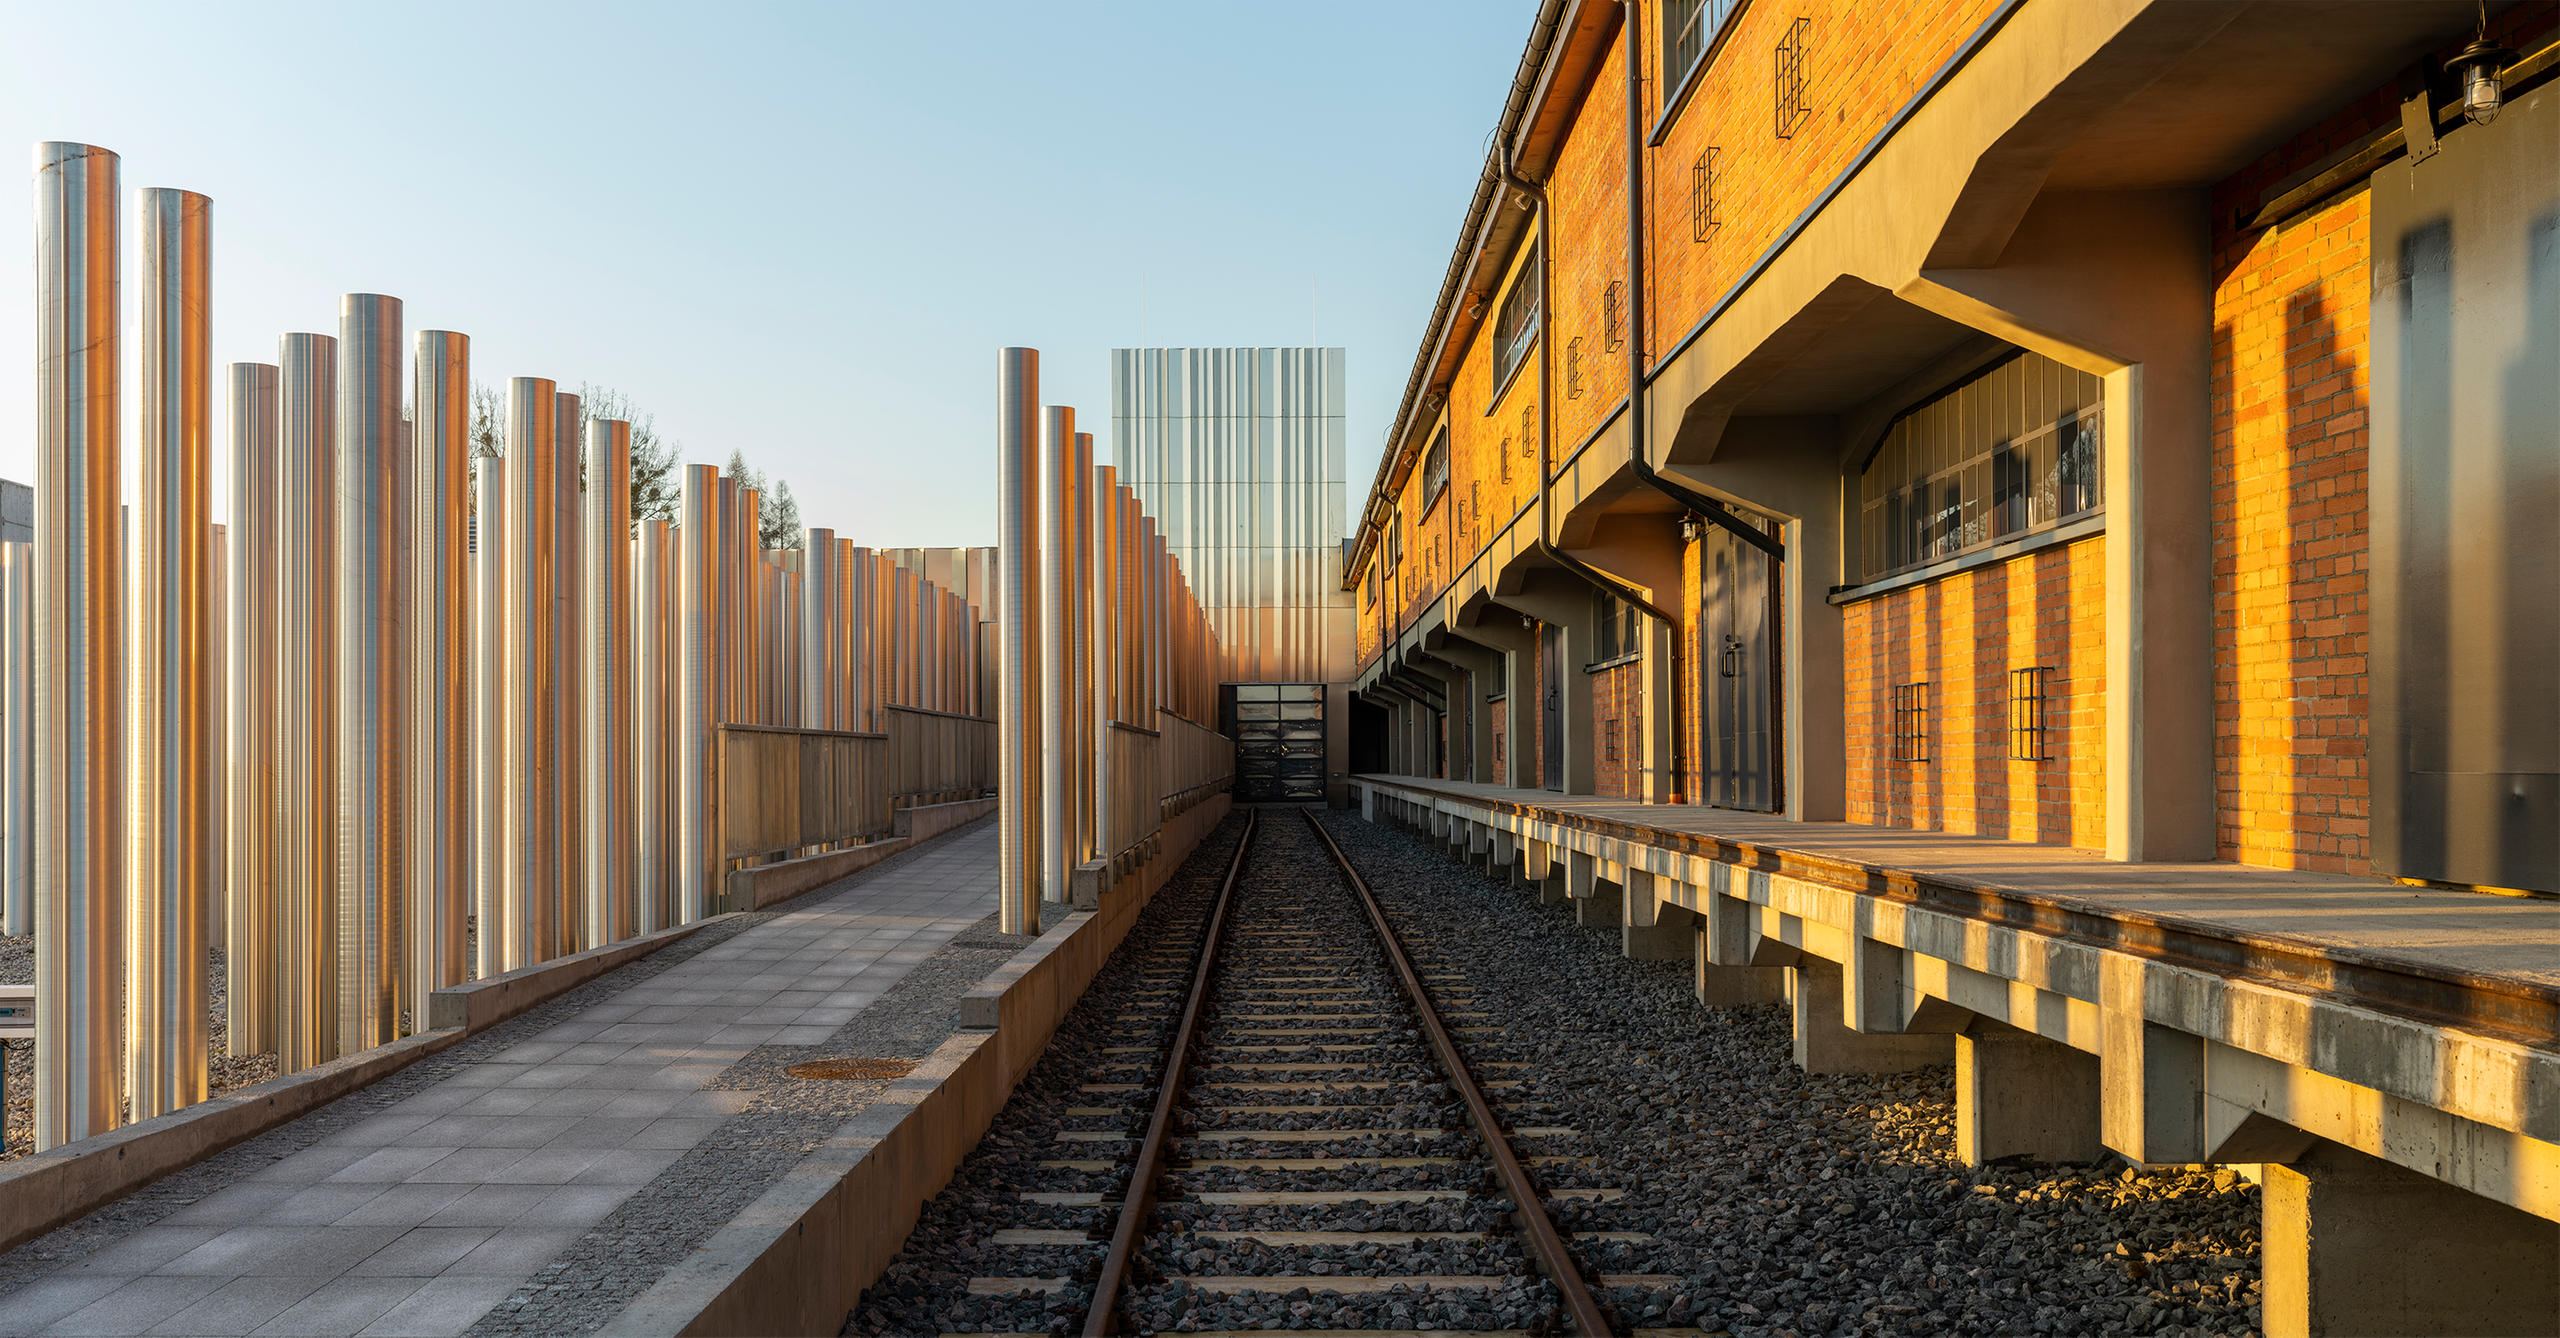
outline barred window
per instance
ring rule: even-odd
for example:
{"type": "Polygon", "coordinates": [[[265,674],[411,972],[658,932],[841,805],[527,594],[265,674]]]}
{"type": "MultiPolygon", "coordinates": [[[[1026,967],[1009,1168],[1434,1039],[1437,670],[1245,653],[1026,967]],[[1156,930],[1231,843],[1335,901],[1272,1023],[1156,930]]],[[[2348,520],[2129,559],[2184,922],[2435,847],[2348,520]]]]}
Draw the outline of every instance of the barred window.
{"type": "Polygon", "coordinates": [[[1443,428],[1426,454],[1422,469],[1424,514],[1428,514],[1449,484],[1449,467],[1447,443],[1447,430],[1443,428]]]}
{"type": "Polygon", "coordinates": [[[1788,139],[1810,114],[1806,99],[1805,47],[1811,21],[1808,17],[1797,17],[1774,50],[1774,83],[1773,98],[1776,138],[1788,139]]]}
{"type": "Polygon", "coordinates": [[[1624,280],[1610,282],[1604,293],[1604,351],[1615,352],[1622,346],[1622,309],[1624,280]]]}
{"type": "Polygon", "coordinates": [[[1582,336],[1576,336],[1568,341],[1566,364],[1566,381],[1568,398],[1579,399],[1582,393],[1581,362],[1582,336]]]}
{"type": "Polygon", "coordinates": [[[1894,685],[1890,691],[1890,760],[1899,763],[1920,763],[1929,761],[1928,698],[1929,685],[1925,680],[1894,685]]]}
{"type": "Polygon", "coordinates": [[[2103,381],[2038,355],[2021,351],[1902,413],[1893,421],[1863,471],[1860,487],[1862,570],[1869,581],[2052,528],[2101,509],[2103,381]]]}
{"type": "Polygon", "coordinates": [[[1512,478],[1511,456],[1512,446],[1511,438],[1505,437],[1498,448],[1497,455],[1500,481],[1508,484],[1512,478]]]}
{"type": "Polygon", "coordinates": [[[1706,242],[1720,225],[1717,204],[1717,186],[1721,148],[1711,146],[1703,151],[1693,164],[1691,186],[1691,207],[1694,241],[1706,242]]]}
{"type": "Polygon", "coordinates": [[[2010,758],[2016,761],[2039,762],[2051,760],[2047,748],[2048,730],[2046,706],[2051,689],[2053,668],[2037,666],[2012,669],[2009,676],[2010,758]]]}
{"type": "Polygon", "coordinates": [[[1498,385],[1506,380],[1522,361],[1539,332],[1543,296],[1538,252],[1534,244],[1526,253],[1510,291],[1505,297],[1497,317],[1494,335],[1494,380],[1498,385]]]}

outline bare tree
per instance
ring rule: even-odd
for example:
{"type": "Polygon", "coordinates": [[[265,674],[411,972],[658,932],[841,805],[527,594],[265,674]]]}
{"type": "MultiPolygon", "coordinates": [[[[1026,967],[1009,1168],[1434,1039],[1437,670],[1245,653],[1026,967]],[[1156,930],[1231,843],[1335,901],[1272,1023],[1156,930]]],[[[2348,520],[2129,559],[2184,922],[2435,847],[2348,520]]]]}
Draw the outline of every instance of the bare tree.
{"type": "Polygon", "coordinates": [[[769,488],[766,478],[747,463],[741,451],[734,449],[724,472],[737,481],[739,487],[759,491],[759,544],[765,549],[797,547],[804,541],[797,503],[787,482],[775,480],[769,488]]]}
{"type": "Polygon", "coordinates": [[[590,419],[619,419],[630,423],[631,465],[631,518],[635,521],[651,519],[676,520],[680,501],[680,480],[678,472],[681,445],[663,437],[655,427],[654,415],[637,409],[626,394],[612,388],[582,383],[579,391],[585,416],[590,419]]]}

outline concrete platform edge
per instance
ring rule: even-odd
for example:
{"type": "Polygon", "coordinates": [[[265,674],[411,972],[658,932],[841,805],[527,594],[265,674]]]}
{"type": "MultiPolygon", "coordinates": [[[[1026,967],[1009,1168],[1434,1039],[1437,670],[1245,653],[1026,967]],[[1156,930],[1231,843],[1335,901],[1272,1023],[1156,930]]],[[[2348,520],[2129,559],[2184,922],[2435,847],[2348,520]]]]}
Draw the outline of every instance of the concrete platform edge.
{"type": "Polygon", "coordinates": [[[0,1165],[0,1250],[14,1248],[164,1177],[333,1102],[620,966],[681,940],[726,916],[714,917],[436,992],[428,1010],[432,1029],[86,1139],[0,1165]]]}
{"type": "Polygon", "coordinates": [[[904,1245],[927,1200],[947,1184],[1156,890],[1232,807],[1223,793],[1171,819],[1165,831],[1168,852],[1139,872],[1137,894],[1107,897],[1101,910],[1071,913],[989,976],[996,1028],[957,1033],[704,1244],[599,1331],[617,1338],[838,1332],[855,1303],[904,1245]]]}

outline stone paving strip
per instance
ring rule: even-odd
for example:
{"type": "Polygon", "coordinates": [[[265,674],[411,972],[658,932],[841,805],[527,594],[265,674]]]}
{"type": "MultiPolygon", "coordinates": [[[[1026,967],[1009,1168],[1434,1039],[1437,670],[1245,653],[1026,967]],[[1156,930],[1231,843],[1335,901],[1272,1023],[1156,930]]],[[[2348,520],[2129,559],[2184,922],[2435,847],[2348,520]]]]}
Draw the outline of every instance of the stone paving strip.
{"type": "Polygon", "coordinates": [[[957,998],[1017,946],[980,925],[994,898],[994,823],[987,821],[862,872],[789,908],[735,918],[601,978],[311,1115],[228,1150],[0,1257],[0,1334],[411,1335],[587,1331],[602,1322],[769,1185],[886,1084],[788,1078],[787,1065],[841,1055],[919,1058],[951,1033],[957,998]]]}

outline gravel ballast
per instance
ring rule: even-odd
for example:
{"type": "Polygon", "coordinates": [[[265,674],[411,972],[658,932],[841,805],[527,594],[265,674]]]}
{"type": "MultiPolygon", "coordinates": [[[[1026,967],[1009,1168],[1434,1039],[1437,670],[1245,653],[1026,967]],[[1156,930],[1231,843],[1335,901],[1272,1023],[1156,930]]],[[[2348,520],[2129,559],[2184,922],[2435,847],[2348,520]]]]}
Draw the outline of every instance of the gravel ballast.
{"type": "MultiPolygon", "coordinates": [[[[2257,1189],[2231,1171],[2145,1171],[2121,1165],[1964,1167],[1954,1156],[1951,1072],[1810,1076],[1793,1066],[1784,1008],[1701,1009],[1686,964],[1628,961],[1605,934],[1400,830],[1331,812],[1323,818],[1376,892],[1546,1195],[1597,1295],[1625,1328],[1733,1334],[2250,1333],[2258,1315],[2257,1189]]],[[[1380,963],[1295,812],[1268,809],[1239,897],[1178,1130],[1177,1161],[1123,1313],[1133,1330],[1549,1329],[1557,1322],[1555,1290],[1529,1268],[1473,1139],[1410,1019],[1362,994],[1370,1018],[1320,1021],[1318,985],[1367,986],[1380,963]],[[1223,1202],[1273,1191],[1351,1191],[1376,1197],[1354,1203],[1223,1202]],[[1273,1245],[1208,1233],[1357,1232],[1325,1243],[1273,1245]],[[1314,1156],[1351,1164],[1289,1171],[1201,1163],[1314,1156]],[[1342,1276],[1418,1279],[1412,1286],[1344,1295],[1324,1283],[1342,1276]],[[1462,1233],[1442,1240],[1361,1240],[1389,1232],[1462,1233]],[[1222,1101],[1264,1108],[1249,1117],[1210,1109],[1222,1101]],[[1479,1286],[1432,1286],[1432,1275],[1469,1277],[1479,1286]],[[1319,1144],[1269,1135],[1329,1130],[1319,1144]]],[[[1115,1139],[1140,1132],[1200,925],[1241,819],[1208,843],[1148,910],[969,1161],[850,1319],[852,1333],[1062,1332],[1081,1321],[1133,1145],[1115,1139]],[[997,1231],[1085,1232],[1097,1239],[998,1243],[997,1231]],[[972,1278],[1025,1280],[1007,1296],[972,1278]]]]}

